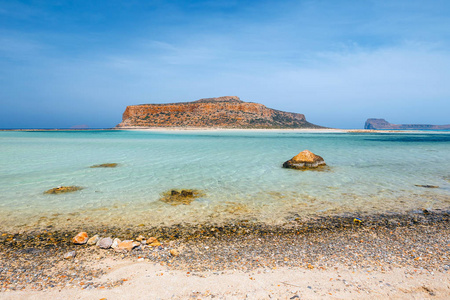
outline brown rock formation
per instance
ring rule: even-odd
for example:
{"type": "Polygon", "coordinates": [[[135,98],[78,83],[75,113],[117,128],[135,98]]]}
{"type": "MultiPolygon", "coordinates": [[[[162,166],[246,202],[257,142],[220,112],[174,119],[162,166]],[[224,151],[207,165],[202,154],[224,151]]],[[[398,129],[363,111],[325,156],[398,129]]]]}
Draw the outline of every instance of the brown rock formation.
{"type": "Polygon", "coordinates": [[[321,166],[325,166],[326,164],[324,160],[321,156],[316,155],[308,150],[304,150],[295,156],[291,159],[285,162],[283,165],[284,168],[301,169],[305,169],[316,168],[321,166]]]}
{"type": "Polygon", "coordinates": [[[225,97],[201,99],[196,101],[165,104],[148,104],[128,106],[124,112],[122,122],[116,126],[120,128],[133,127],[181,127],[204,128],[216,127],[217,128],[323,128],[307,122],[303,114],[292,113],[280,111],[268,108],[261,104],[241,101],[237,96],[226,96],[225,97]]]}

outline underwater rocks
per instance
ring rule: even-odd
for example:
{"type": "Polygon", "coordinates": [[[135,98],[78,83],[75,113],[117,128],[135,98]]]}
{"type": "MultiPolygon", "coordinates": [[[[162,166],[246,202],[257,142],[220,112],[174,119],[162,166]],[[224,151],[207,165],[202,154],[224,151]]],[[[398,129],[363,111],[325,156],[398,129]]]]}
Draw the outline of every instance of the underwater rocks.
{"type": "Polygon", "coordinates": [[[431,188],[439,188],[439,186],[433,185],[419,185],[415,184],[416,187],[431,188]]]}
{"type": "Polygon", "coordinates": [[[169,204],[174,205],[178,205],[182,204],[187,205],[194,201],[194,200],[202,195],[201,191],[195,190],[185,189],[187,190],[172,190],[165,193],[163,195],[160,199],[162,201],[169,204]]]}
{"type": "Polygon", "coordinates": [[[44,194],[58,194],[72,192],[73,192],[84,189],[82,188],[84,187],[74,186],[61,186],[45,191],[44,194]]]}
{"type": "Polygon", "coordinates": [[[116,163],[103,163],[105,164],[101,164],[90,166],[90,168],[114,168],[118,166],[118,164],[116,163]]]}
{"type": "Polygon", "coordinates": [[[88,234],[85,232],[80,232],[72,239],[72,243],[77,244],[86,244],[88,240],[88,234]]]}
{"type": "Polygon", "coordinates": [[[283,163],[283,168],[288,168],[304,170],[310,169],[314,169],[319,167],[326,166],[326,164],[323,158],[313,153],[308,150],[304,150],[295,156],[291,159],[283,163]]]}

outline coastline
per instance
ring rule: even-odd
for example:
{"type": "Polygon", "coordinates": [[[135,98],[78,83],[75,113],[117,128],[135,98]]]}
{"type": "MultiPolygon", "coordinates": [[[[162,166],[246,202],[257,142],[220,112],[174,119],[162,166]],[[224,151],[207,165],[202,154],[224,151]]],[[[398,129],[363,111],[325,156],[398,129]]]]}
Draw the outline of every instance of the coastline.
{"type": "Polygon", "coordinates": [[[160,132],[184,132],[188,133],[193,132],[265,132],[284,133],[288,132],[299,133],[436,133],[434,134],[443,133],[450,133],[450,130],[387,130],[365,129],[350,129],[328,128],[231,128],[209,127],[210,128],[202,127],[153,127],[131,126],[125,127],[102,128],[82,129],[64,128],[42,129],[0,129],[0,132],[53,132],[66,131],[77,132],[100,131],[137,131],[160,132]]]}
{"type": "Polygon", "coordinates": [[[220,297],[241,299],[245,297],[263,299],[271,297],[282,299],[294,297],[335,297],[356,298],[368,293],[374,298],[387,297],[407,298],[412,296],[421,298],[446,299],[450,294],[450,245],[447,240],[450,235],[450,214],[447,210],[428,211],[424,210],[400,214],[367,215],[360,218],[362,222],[355,222],[353,216],[318,217],[307,220],[294,220],[281,226],[276,226],[243,222],[218,226],[211,224],[181,224],[168,227],[102,228],[79,228],[88,232],[90,236],[96,234],[134,240],[138,235],[155,236],[163,244],[159,247],[139,247],[129,252],[116,252],[112,249],[104,250],[95,246],[73,245],[70,240],[78,231],[54,231],[50,229],[33,232],[11,233],[2,232],[0,236],[0,252],[3,258],[0,263],[0,297],[8,299],[37,298],[66,298],[76,292],[80,300],[95,297],[113,299],[128,297],[145,299],[152,295],[161,299],[182,298],[210,299],[212,295],[220,297]],[[77,251],[75,259],[63,260],[63,255],[69,251],[77,251]],[[174,256],[169,253],[174,248],[181,254],[174,256]]]}

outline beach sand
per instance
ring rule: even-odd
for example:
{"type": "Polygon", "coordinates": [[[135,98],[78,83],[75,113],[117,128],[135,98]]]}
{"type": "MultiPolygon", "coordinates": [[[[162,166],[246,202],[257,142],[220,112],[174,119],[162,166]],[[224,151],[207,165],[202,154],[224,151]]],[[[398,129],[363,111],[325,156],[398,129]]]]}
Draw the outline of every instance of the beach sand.
{"type": "Polygon", "coordinates": [[[450,295],[450,220],[448,211],[424,211],[393,215],[365,216],[360,224],[349,217],[340,216],[297,221],[279,226],[246,223],[181,225],[164,228],[91,228],[87,231],[91,237],[95,232],[107,237],[136,238],[138,234],[158,237],[162,244],[158,247],[145,246],[123,253],[100,249],[95,246],[73,245],[70,241],[76,231],[47,231],[20,233],[2,233],[0,241],[0,299],[131,299],[314,299],[319,298],[342,299],[381,299],[448,299],[450,295]],[[63,255],[72,249],[78,253],[74,259],[64,259],[63,255]],[[174,249],[180,252],[177,257],[169,253],[174,249]]]}

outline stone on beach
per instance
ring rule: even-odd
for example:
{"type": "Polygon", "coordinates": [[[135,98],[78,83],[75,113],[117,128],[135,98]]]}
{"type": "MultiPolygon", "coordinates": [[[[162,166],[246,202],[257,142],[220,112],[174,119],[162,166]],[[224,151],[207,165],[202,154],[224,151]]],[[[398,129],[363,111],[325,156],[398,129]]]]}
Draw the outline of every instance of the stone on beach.
{"type": "Polygon", "coordinates": [[[150,237],[146,242],[147,245],[152,247],[156,247],[161,245],[161,243],[157,240],[158,239],[154,237],[150,237]]]}
{"type": "Polygon", "coordinates": [[[115,163],[103,163],[105,164],[100,164],[91,166],[90,168],[114,168],[119,164],[115,163]]]}
{"type": "Polygon", "coordinates": [[[136,239],[136,241],[140,242],[146,239],[145,238],[145,237],[141,235],[139,235],[136,239]]]}
{"type": "Polygon", "coordinates": [[[85,232],[80,232],[72,239],[72,243],[77,244],[86,244],[88,240],[88,234],[85,232]]]}
{"type": "Polygon", "coordinates": [[[113,241],[111,237],[105,237],[107,238],[103,238],[99,239],[96,245],[100,248],[103,249],[107,249],[111,247],[113,243],[113,241]]]}
{"type": "Polygon", "coordinates": [[[121,240],[117,238],[116,237],[113,241],[112,246],[111,244],[111,248],[115,249],[116,248],[118,247],[119,243],[121,243],[121,240]]]}
{"type": "Polygon", "coordinates": [[[71,251],[64,254],[64,259],[71,259],[75,257],[76,256],[76,252],[75,251],[71,251]]]}
{"type": "Polygon", "coordinates": [[[313,153],[308,150],[304,150],[295,156],[291,159],[287,161],[283,164],[283,168],[288,168],[304,170],[307,169],[312,169],[317,168],[323,166],[327,165],[326,164],[323,158],[313,153]]]}
{"type": "Polygon", "coordinates": [[[58,186],[60,187],[53,188],[48,190],[43,193],[46,194],[59,194],[63,193],[74,192],[80,190],[84,189],[83,188],[78,186],[58,186]]]}
{"type": "Polygon", "coordinates": [[[87,240],[87,245],[94,245],[98,242],[100,238],[99,235],[95,234],[97,235],[92,236],[94,237],[89,238],[88,242],[87,240]]]}
{"type": "Polygon", "coordinates": [[[134,248],[140,245],[140,243],[132,240],[125,240],[121,242],[120,242],[115,249],[115,251],[130,251],[134,248]]]}
{"type": "Polygon", "coordinates": [[[179,256],[179,254],[180,254],[178,250],[174,249],[171,249],[169,252],[172,256],[177,257],[175,256],[179,256]]]}

